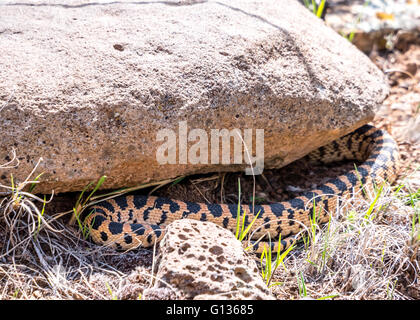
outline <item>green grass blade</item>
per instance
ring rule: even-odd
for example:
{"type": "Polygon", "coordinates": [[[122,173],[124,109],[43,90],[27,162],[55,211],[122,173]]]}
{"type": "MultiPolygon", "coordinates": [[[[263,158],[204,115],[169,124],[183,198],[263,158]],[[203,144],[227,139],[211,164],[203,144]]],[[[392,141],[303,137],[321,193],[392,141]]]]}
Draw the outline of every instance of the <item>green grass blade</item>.
{"type": "Polygon", "coordinates": [[[324,10],[326,0],[322,0],[317,10],[316,15],[319,18],[321,18],[322,15],[324,10]]]}
{"type": "MultiPolygon", "coordinates": [[[[284,260],[291,250],[292,251],[295,247],[294,243],[293,245],[292,245],[282,253],[280,254],[280,258],[278,259],[278,263],[275,264],[280,265],[282,265],[285,271],[287,270],[287,269],[284,263],[284,260]]],[[[276,267],[277,269],[277,266],[276,267]]]]}
{"type": "Polygon", "coordinates": [[[266,264],[267,268],[266,279],[267,286],[271,278],[272,273],[272,257],[271,242],[271,238],[269,242],[269,247],[267,251],[267,259],[266,264]]]}
{"type": "Polygon", "coordinates": [[[86,199],[85,199],[84,203],[85,205],[88,201],[93,195],[101,186],[104,182],[106,180],[107,176],[102,176],[99,180],[95,187],[86,199]]]}
{"type": "MultiPolygon", "coordinates": [[[[261,211],[262,210],[260,210],[249,225],[247,227],[241,234],[239,240],[242,241],[248,233],[252,226],[255,222],[257,219],[261,211]]],[[[243,221],[245,220],[244,218],[243,221]]]]}
{"type": "Polygon", "coordinates": [[[317,7],[316,2],[315,0],[312,0],[312,9],[314,14],[316,14],[317,7]]]}
{"type": "Polygon", "coordinates": [[[172,182],[171,186],[173,186],[177,184],[183,180],[184,180],[185,176],[182,176],[176,179],[176,180],[172,182]]]}
{"type": "Polygon", "coordinates": [[[39,233],[41,226],[41,220],[43,216],[45,211],[46,201],[46,195],[44,195],[44,198],[42,210],[41,209],[40,215],[38,215],[37,219],[38,225],[37,232],[36,232],[34,237],[36,240],[36,238],[39,233]]]}
{"type": "Polygon", "coordinates": [[[357,178],[358,178],[360,184],[362,189],[362,193],[363,192],[366,197],[367,195],[367,193],[365,189],[362,181],[361,178],[360,174],[357,168],[356,164],[354,164],[355,169],[357,178]]]}
{"type": "Polygon", "coordinates": [[[86,186],[84,188],[81,192],[77,201],[76,200],[75,208],[78,208],[80,205],[82,201],[83,196],[86,191],[93,183],[94,182],[91,182],[86,186]]]}
{"type": "Polygon", "coordinates": [[[369,207],[369,208],[365,215],[365,219],[370,219],[371,215],[376,204],[382,192],[383,188],[383,183],[380,188],[376,193],[376,195],[374,199],[369,207]]]}
{"type": "Polygon", "coordinates": [[[300,272],[300,286],[298,282],[299,288],[299,294],[301,297],[305,297],[307,296],[307,292],[305,283],[304,278],[302,272],[300,272]]]}
{"type": "Polygon", "coordinates": [[[240,211],[241,207],[240,206],[241,190],[240,180],[238,177],[238,201],[237,214],[237,218],[236,233],[235,235],[236,239],[239,239],[240,229],[241,209],[240,211]]]}
{"type": "MultiPolygon", "coordinates": [[[[29,189],[30,194],[34,189],[36,187],[36,183],[32,183],[29,189]]],[[[34,181],[38,181],[38,179],[45,173],[43,172],[39,174],[34,180],[34,181]]]]}
{"type": "Polygon", "coordinates": [[[264,245],[264,248],[260,258],[260,263],[262,271],[261,270],[262,274],[262,278],[265,279],[265,267],[262,266],[264,266],[263,262],[266,254],[266,248],[264,245]]]}

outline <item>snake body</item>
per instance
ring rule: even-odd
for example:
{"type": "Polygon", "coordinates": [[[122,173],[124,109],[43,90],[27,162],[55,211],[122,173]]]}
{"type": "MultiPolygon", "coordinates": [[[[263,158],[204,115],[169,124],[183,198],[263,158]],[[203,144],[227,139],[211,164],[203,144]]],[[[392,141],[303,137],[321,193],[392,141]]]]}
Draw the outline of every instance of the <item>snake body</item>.
{"type": "Polygon", "coordinates": [[[140,195],[127,195],[100,202],[92,207],[95,211],[84,220],[90,229],[90,235],[93,241],[101,245],[111,246],[118,250],[127,250],[140,247],[149,247],[164,237],[166,226],[175,220],[186,218],[213,222],[236,233],[238,212],[245,217],[245,227],[258,215],[253,225],[254,251],[261,252],[267,243],[267,235],[269,234],[271,241],[269,242],[273,250],[284,250],[292,244],[304,226],[310,226],[313,213],[320,213],[316,220],[321,224],[329,220],[330,212],[334,212],[337,206],[342,205],[344,200],[364,188],[371,188],[385,181],[391,183],[395,180],[398,167],[399,156],[397,144],[387,132],[370,125],[366,125],[310,153],[306,157],[313,163],[327,163],[345,160],[355,160],[362,163],[355,168],[298,197],[282,202],[263,205],[244,205],[232,204],[209,204],[181,201],[161,197],[140,195]],[[265,237],[264,241],[254,241],[265,237]],[[280,241],[275,241],[280,237],[280,241]]]}

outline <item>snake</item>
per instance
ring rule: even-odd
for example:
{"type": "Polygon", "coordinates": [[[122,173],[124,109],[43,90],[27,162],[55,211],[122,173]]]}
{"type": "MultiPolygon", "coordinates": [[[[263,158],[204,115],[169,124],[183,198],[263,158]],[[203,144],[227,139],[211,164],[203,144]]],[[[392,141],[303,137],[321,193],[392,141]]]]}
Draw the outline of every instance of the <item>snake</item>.
{"type": "Polygon", "coordinates": [[[121,251],[150,247],[162,240],[167,226],[175,220],[184,219],[192,219],[214,223],[237,234],[238,221],[243,221],[245,227],[252,224],[252,239],[248,239],[251,248],[256,252],[263,252],[268,245],[273,250],[284,251],[297,241],[304,228],[310,227],[316,217],[317,224],[329,222],[330,215],[350,197],[359,194],[365,198],[367,189],[372,190],[381,184],[394,182],[397,176],[399,158],[398,145],[388,132],[372,125],[367,124],[309,153],[305,157],[310,164],[326,164],[343,161],[354,161],[354,168],[336,177],[332,178],[297,197],[281,202],[266,204],[227,204],[190,202],[148,195],[123,195],[96,203],[83,222],[89,229],[90,237],[95,243],[121,251]]]}

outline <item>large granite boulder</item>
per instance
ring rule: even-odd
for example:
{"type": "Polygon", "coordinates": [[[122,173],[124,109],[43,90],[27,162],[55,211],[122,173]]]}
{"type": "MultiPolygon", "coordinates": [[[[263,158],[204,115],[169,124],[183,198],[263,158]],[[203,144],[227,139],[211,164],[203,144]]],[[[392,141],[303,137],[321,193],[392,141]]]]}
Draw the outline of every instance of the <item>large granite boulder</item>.
{"type": "Polygon", "coordinates": [[[157,151],[163,142],[157,141],[157,134],[162,128],[177,132],[180,121],[186,121],[189,129],[200,128],[209,133],[211,129],[264,129],[264,167],[281,167],[370,121],[388,91],[383,74],[358,50],[295,0],[251,1],[163,1],[137,2],[129,1],[42,0],[38,1],[3,1],[0,5],[0,163],[6,162],[13,147],[21,161],[17,169],[3,169],[0,173],[0,183],[8,183],[11,171],[20,181],[29,173],[40,157],[44,158],[37,171],[45,173],[37,191],[50,192],[53,188],[57,192],[78,190],[103,175],[108,175],[105,188],[116,188],[188,174],[242,169],[249,165],[201,164],[162,164],[156,160],[157,151]]]}

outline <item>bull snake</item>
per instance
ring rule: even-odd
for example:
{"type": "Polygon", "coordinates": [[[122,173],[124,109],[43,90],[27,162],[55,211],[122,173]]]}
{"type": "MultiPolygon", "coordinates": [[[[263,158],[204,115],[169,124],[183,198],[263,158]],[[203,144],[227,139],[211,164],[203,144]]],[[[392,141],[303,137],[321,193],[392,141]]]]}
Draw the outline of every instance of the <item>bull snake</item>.
{"type": "MultiPolygon", "coordinates": [[[[240,205],[240,215],[246,214],[245,226],[259,213],[253,227],[257,230],[253,235],[255,240],[270,234],[270,239],[278,239],[281,234],[281,242],[269,241],[273,250],[286,249],[296,240],[296,236],[304,226],[310,226],[314,204],[319,212],[318,222],[323,223],[329,221],[329,214],[348,197],[362,188],[370,188],[384,181],[391,183],[395,180],[399,158],[397,143],[387,132],[370,125],[366,125],[306,155],[310,162],[324,164],[344,160],[358,160],[361,165],[300,196],[283,202],[263,205],[240,205]]],[[[128,250],[140,247],[149,247],[163,238],[165,233],[165,227],[174,220],[187,218],[211,222],[235,232],[237,225],[238,204],[207,204],[175,200],[162,197],[139,195],[125,195],[104,201],[93,206],[94,212],[85,219],[85,223],[90,229],[90,235],[94,242],[121,250],[128,250]]],[[[253,242],[253,247],[256,252],[261,252],[266,244],[266,240],[253,242]]]]}

